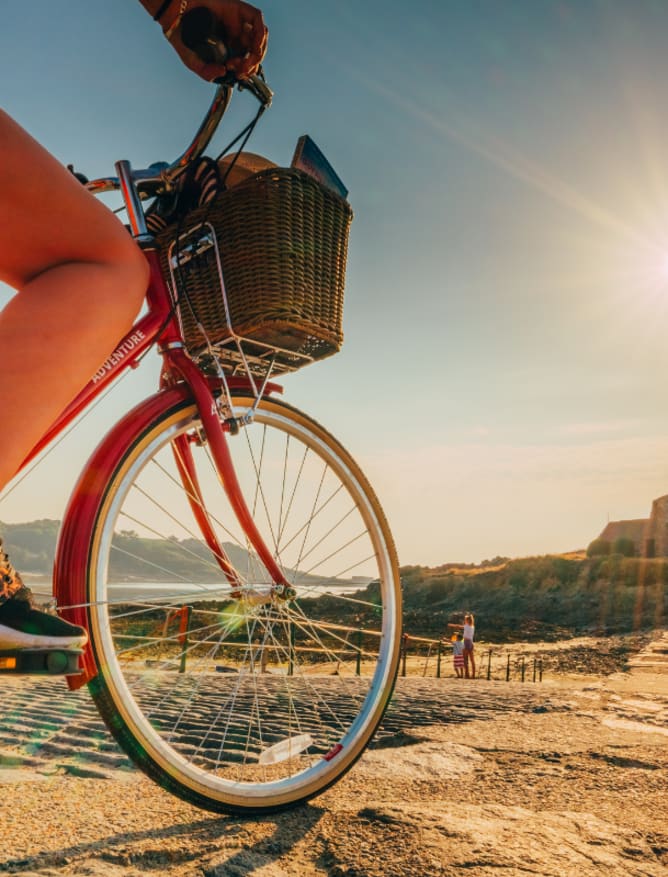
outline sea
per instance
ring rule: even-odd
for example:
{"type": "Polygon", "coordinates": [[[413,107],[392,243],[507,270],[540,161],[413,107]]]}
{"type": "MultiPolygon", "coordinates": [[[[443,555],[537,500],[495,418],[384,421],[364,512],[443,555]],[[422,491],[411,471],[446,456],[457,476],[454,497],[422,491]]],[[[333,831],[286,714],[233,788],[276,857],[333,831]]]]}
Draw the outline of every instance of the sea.
{"type": "MultiPolygon", "coordinates": [[[[211,584],[168,582],[124,582],[109,584],[109,598],[114,601],[122,602],[126,601],[169,602],[176,600],[215,600],[223,598],[229,594],[229,586],[222,584],[211,584]]],[[[358,583],[330,585],[310,584],[297,587],[298,595],[315,597],[327,594],[338,596],[350,595],[365,588],[365,583],[358,583]]],[[[38,601],[46,601],[52,597],[52,584],[47,580],[27,582],[38,601]]]]}

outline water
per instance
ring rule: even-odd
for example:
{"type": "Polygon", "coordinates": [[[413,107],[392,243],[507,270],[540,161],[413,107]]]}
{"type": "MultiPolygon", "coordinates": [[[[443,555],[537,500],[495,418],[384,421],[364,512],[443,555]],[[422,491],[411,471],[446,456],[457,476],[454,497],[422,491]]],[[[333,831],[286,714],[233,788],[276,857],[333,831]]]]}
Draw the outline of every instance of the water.
{"type": "MultiPolygon", "coordinates": [[[[212,584],[165,582],[127,582],[123,583],[110,583],[109,588],[109,598],[117,602],[142,600],[151,601],[162,600],[169,602],[180,599],[186,600],[216,600],[225,599],[229,594],[229,586],[224,584],[212,584]]],[[[347,585],[313,585],[297,587],[298,595],[315,597],[328,593],[338,596],[355,593],[365,588],[361,582],[347,585]]],[[[31,590],[40,601],[49,599],[52,594],[52,585],[48,582],[30,583],[31,590]]]]}

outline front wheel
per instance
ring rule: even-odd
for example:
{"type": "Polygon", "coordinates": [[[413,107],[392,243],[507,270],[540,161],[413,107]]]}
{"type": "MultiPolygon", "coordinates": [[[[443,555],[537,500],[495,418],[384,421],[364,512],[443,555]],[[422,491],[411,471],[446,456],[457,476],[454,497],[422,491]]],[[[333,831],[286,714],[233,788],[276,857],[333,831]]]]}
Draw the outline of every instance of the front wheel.
{"type": "MultiPolygon", "coordinates": [[[[216,811],[270,811],[309,799],[339,779],[361,755],[380,722],[391,695],[399,661],[401,603],[397,559],[388,526],[373,491],[348,453],[320,425],[287,404],[266,397],[259,405],[253,422],[228,440],[236,474],[248,508],[290,587],[280,594],[236,520],[221,486],[194,403],[183,400],[142,427],[121,456],[105,489],[93,527],[86,581],[89,628],[98,675],[90,682],[91,693],[116,740],[138,766],[169,791],[197,805],[216,811]],[[236,581],[226,577],[196,522],[198,512],[204,512],[235,571],[236,581]],[[195,479],[184,479],[179,457],[185,444],[194,463],[195,479]]],[[[248,409],[253,400],[237,396],[238,414],[248,409]]]]}

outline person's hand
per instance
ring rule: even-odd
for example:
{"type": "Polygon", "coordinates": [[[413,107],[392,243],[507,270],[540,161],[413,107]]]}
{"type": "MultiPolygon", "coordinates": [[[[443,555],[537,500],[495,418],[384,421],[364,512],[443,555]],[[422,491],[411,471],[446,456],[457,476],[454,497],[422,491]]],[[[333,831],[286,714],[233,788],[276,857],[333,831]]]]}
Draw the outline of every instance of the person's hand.
{"type": "Polygon", "coordinates": [[[164,32],[186,66],[207,81],[229,78],[242,81],[257,72],[266,50],[268,33],[260,10],[242,0],[191,0],[182,14],[186,15],[196,9],[207,9],[215,19],[217,30],[224,32],[227,57],[223,60],[205,61],[183,43],[181,31],[183,16],[179,14],[179,7],[175,2],[161,22],[164,32]]]}

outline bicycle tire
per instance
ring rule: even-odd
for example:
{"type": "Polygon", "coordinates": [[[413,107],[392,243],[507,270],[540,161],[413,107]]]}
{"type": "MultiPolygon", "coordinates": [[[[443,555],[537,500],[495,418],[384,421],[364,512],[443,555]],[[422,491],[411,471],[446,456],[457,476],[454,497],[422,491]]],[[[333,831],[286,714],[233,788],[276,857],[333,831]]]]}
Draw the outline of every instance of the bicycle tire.
{"type": "MultiPolygon", "coordinates": [[[[399,661],[401,628],[401,593],[396,552],[384,514],[371,487],[352,458],[331,435],[301,411],[268,396],[260,401],[253,423],[229,439],[236,472],[255,520],[296,593],[293,599],[273,599],[266,569],[240,535],[213,470],[194,403],[185,399],[148,419],[139,417],[137,434],[125,443],[101,492],[91,529],[86,582],[87,616],[97,674],[88,684],[103,720],[132,761],[166,790],[191,803],[216,812],[271,812],[306,801],[328,788],[350,769],[369,743],[391,698],[399,661]],[[184,435],[198,458],[198,477],[208,476],[202,497],[211,521],[238,548],[234,565],[242,581],[241,588],[226,581],[192,583],[192,574],[177,572],[196,556],[212,567],[211,550],[202,551],[187,513],[190,504],[174,467],[175,437],[184,435]],[[174,547],[173,578],[160,585],[117,580],[132,544],[132,566],[145,562],[153,572],[157,539],[174,547]],[[182,627],[186,604],[195,622],[182,627]],[[128,521],[136,535],[127,534],[128,521]]],[[[237,392],[234,410],[246,411],[253,400],[237,392]]]]}

